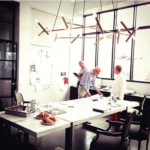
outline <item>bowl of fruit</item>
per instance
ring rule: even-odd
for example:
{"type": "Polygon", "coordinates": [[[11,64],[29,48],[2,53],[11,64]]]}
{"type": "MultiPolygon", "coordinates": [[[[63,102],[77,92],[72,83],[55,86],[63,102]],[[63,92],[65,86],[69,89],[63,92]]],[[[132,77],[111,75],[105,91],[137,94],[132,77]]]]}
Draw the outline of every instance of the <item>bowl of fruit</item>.
{"type": "Polygon", "coordinates": [[[41,123],[45,125],[52,125],[56,124],[57,120],[55,116],[49,115],[51,116],[46,117],[46,116],[42,118],[42,119],[41,123]]]}
{"type": "Polygon", "coordinates": [[[50,117],[50,114],[46,112],[40,112],[40,114],[36,115],[35,118],[38,119],[42,120],[44,116],[45,117],[50,117]]]}

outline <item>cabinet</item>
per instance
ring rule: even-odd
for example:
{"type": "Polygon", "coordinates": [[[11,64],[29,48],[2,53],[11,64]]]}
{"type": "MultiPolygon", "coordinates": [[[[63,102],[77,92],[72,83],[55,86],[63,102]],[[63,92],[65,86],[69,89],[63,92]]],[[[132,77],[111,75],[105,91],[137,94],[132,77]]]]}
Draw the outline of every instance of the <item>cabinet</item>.
{"type": "MultiPolygon", "coordinates": [[[[140,102],[141,103],[143,99],[143,97],[133,96],[126,94],[125,93],[124,98],[125,100],[134,101],[140,102]]],[[[77,87],[75,87],[71,86],[70,89],[70,100],[77,99],[78,98],[78,94],[77,87]]],[[[106,91],[101,91],[100,89],[101,93],[104,93],[102,94],[106,97],[110,96],[110,92],[106,91]]],[[[91,89],[90,90],[91,95],[94,95],[98,93],[94,90],[92,89],[91,89]]]]}
{"type": "Polygon", "coordinates": [[[3,1],[1,2],[0,3],[0,100],[1,98],[0,105],[0,110],[1,110],[7,107],[14,105],[14,92],[17,88],[18,74],[17,75],[18,69],[18,57],[17,51],[18,53],[18,47],[17,43],[19,42],[19,24],[18,20],[19,16],[19,10],[20,4],[17,2],[9,1],[3,1]]]}
{"type": "MultiPolygon", "coordinates": [[[[75,87],[71,86],[70,89],[70,100],[77,99],[78,97],[78,91],[77,87],[75,87]]],[[[101,91],[101,94],[102,92],[105,97],[106,97],[110,96],[110,92],[105,91],[101,91]]],[[[92,89],[88,90],[90,91],[91,95],[94,95],[98,93],[94,90],[92,89]]]]}

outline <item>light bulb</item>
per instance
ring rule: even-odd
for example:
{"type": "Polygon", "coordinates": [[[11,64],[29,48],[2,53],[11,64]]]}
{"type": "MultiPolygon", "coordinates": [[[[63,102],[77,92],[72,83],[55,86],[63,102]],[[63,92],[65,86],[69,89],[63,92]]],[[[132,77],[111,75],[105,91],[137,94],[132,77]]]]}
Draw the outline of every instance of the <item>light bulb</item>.
{"type": "Polygon", "coordinates": [[[107,37],[107,35],[106,34],[102,34],[102,36],[105,40],[107,37]]]}
{"type": "Polygon", "coordinates": [[[96,12],[93,12],[93,13],[94,18],[98,17],[97,16],[96,12]]]}
{"type": "Polygon", "coordinates": [[[39,22],[36,18],[35,20],[37,24],[39,22]]]}

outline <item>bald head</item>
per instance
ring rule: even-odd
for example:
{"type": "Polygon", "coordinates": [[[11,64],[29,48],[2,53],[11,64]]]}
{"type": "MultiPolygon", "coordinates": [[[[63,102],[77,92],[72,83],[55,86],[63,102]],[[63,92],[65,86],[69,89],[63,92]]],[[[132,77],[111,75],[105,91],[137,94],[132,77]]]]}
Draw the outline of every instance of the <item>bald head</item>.
{"type": "Polygon", "coordinates": [[[82,67],[84,67],[84,63],[81,59],[79,62],[79,66],[82,67]]]}
{"type": "Polygon", "coordinates": [[[100,67],[96,66],[93,70],[93,72],[95,75],[99,75],[99,74],[101,71],[100,67]]]}

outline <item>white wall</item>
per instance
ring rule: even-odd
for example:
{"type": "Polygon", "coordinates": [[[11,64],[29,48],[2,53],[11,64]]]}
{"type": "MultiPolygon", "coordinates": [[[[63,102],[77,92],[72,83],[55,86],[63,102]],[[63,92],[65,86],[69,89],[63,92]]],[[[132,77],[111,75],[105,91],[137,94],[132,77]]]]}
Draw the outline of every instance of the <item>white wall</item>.
{"type": "MultiPolygon", "coordinates": [[[[31,52],[36,50],[36,46],[32,45],[31,42],[31,7],[33,7],[44,11],[49,12],[55,15],[57,14],[58,7],[59,5],[59,1],[53,2],[42,1],[40,2],[33,2],[29,1],[27,2],[24,1],[20,2],[20,33],[19,54],[19,81],[18,86],[19,90],[23,95],[25,100],[37,99],[41,104],[46,103],[52,101],[61,101],[69,99],[69,89],[70,85],[75,84],[77,80],[76,79],[73,75],[72,72],[78,72],[79,66],[78,67],[78,62],[81,58],[81,39],[73,44],[69,45],[71,44],[65,45],[67,52],[68,58],[67,62],[68,60],[67,66],[64,66],[68,69],[67,71],[67,75],[69,78],[69,84],[65,86],[65,90],[64,91],[60,91],[60,86],[59,84],[53,85],[48,89],[43,91],[35,92],[35,87],[34,85],[30,85],[30,60],[29,60],[31,52]]],[[[72,17],[73,3],[69,1],[62,1],[61,8],[60,6],[59,17],[61,12],[62,13],[64,14],[65,18],[72,20],[72,17]]],[[[58,46],[60,49],[61,45],[59,44],[58,45],[54,45],[53,44],[53,48],[58,46]]],[[[61,64],[60,60],[58,60],[58,63],[61,64]]],[[[38,45],[37,47],[37,51],[39,51],[38,45]]]]}
{"type": "MultiPolygon", "coordinates": [[[[31,86],[30,83],[30,62],[29,60],[31,51],[33,50],[33,45],[31,45],[31,7],[34,7],[44,11],[46,11],[56,15],[57,13],[58,8],[59,4],[59,1],[50,1],[52,2],[44,1],[38,2],[26,1],[28,2],[23,1],[21,2],[20,3],[20,33],[19,54],[19,81],[18,86],[19,90],[23,95],[26,100],[36,99],[40,101],[40,103],[46,103],[52,101],[61,101],[69,99],[69,87],[72,85],[76,86],[77,79],[75,77],[72,73],[74,72],[78,72],[79,71],[79,67],[78,63],[81,58],[82,40],[82,38],[81,38],[77,40],[72,44],[64,45],[67,47],[68,53],[68,62],[67,66],[68,70],[69,84],[67,85],[66,86],[64,91],[60,91],[60,85],[53,85],[48,89],[43,91],[37,92],[35,92],[35,86],[31,86]]],[[[148,84],[141,83],[127,82],[127,88],[130,89],[134,90],[138,93],[149,93],[150,85],[148,84]]],[[[60,11],[59,16],[61,12],[65,14],[65,18],[72,20],[73,3],[69,1],[62,1],[62,4],[60,8],[60,11]]],[[[82,24],[82,13],[78,13],[77,15],[76,12],[74,18],[74,23],[82,24]]],[[[97,84],[107,85],[108,86],[112,86],[112,80],[102,80],[102,83],[98,81],[97,80],[97,84]]],[[[82,30],[77,30],[71,35],[75,36],[80,33],[82,36],[82,30]]],[[[59,60],[58,61],[58,63],[62,63],[59,60]]],[[[58,45],[56,45],[60,47],[62,46],[58,45]]],[[[39,50],[37,47],[37,51],[39,50]]]]}

